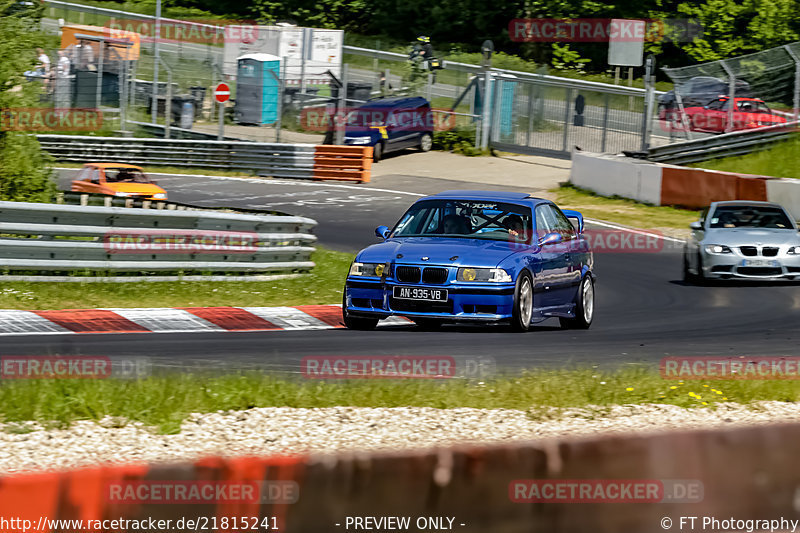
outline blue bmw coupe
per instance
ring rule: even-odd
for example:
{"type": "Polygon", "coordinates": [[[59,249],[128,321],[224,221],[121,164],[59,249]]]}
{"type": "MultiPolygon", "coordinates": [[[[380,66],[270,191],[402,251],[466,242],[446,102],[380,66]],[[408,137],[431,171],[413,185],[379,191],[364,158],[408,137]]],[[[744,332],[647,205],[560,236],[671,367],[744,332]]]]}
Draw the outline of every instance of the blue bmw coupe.
{"type": "Polygon", "coordinates": [[[563,211],[550,201],[519,193],[484,191],[449,191],[418,199],[391,230],[385,226],[378,227],[375,234],[384,241],[365,248],[356,256],[347,276],[342,305],[344,325],[353,329],[373,329],[381,319],[395,315],[407,317],[423,329],[435,329],[445,322],[477,321],[488,322],[509,322],[515,331],[527,331],[531,324],[552,317],[558,317],[563,328],[588,329],[592,323],[594,311],[594,290],[593,255],[583,234],[583,216],[577,211],[563,211]]]}

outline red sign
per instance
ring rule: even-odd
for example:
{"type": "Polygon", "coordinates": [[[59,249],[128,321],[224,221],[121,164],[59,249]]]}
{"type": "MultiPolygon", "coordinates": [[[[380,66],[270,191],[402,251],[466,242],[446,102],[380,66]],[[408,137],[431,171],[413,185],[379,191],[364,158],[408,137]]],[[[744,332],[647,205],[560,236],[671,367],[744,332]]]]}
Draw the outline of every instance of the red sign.
{"type": "Polygon", "coordinates": [[[214,91],[214,96],[216,100],[220,103],[224,103],[230,99],[230,88],[226,83],[221,83],[217,85],[214,91]]]}

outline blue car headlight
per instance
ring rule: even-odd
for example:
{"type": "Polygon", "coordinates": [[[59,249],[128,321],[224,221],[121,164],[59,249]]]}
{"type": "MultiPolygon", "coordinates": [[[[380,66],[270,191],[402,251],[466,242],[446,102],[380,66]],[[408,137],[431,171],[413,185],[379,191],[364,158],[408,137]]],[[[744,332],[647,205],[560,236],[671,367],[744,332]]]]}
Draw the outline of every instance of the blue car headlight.
{"type": "Polygon", "coordinates": [[[733,252],[728,246],[715,244],[710,244],[705,246],[705,251],[710,254],[729,254],[733,252]]]}
{"type": "Polygon", "coordinates": [[[377,277],[381,277],[385,274],[388,275],[390,271],[390,267],[389,263],[369,263],[353,262],[350,267],[349,276],[377,277]]]}
{"type": "Polygon", "coordinates": [[[368,136],[359,136],[355,137],[348,137],[347,140],[352,144],[370,144],[372,141],[372,137],[368,136]]]}
{"type": "Polygon", "coordinates": [[[513,281],[511,277],[504,269],[498,268],[472,268],[466,267],[464,268],[459,268],[457,274],[457,281],[468,282],[509,282],[513,281]]]}

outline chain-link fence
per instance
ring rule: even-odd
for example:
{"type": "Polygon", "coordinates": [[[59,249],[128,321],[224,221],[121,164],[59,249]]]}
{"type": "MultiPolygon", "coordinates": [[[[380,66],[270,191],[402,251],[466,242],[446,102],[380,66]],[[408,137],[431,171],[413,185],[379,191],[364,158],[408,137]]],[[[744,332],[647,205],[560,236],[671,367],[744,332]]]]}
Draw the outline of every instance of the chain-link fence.
{"type": "Polygon", "coordinates": [[[796,120],[800,99],[800,43],[794,43],[759,52],[728,59],[679,68],[663,68],[675,84],[675,89],[663,95],[659,100],[659,116],[662,126],[674,136],[691,138],[707,134],[720,133],[776,125],[792,119],[796,120]],[[731,98],[735,104],[730,105],[731,98]]]}
{"type": "Polygon", "coordinates": [[[51,32],[63,32],[68,25],[90,33],[92,28],[117,29],[111,36],[125,41],[127,29],[142,33],[135,60],[119,61],[108,60],[100,89],[87,94],[88,82],[70,81],[72,94],[85,94],[84,105],[94,96],[94,108],[98,101],[107,125],[138,135],[223,137],[268,142],[341,142],[346,119],[333,114],[352,109],[375,97],[423,96],[435,111],[435,130],[451,132],[441,138],[511,151],[566,156],[574,146],[590,151],[617,152],[667,143],[670,136],[651,124],[656,105],[646,106],[646,90],[550,76],[544,71],[533,73],[494,69],[450,60],[445,53],[438,58],[438,65],[428,61],[411,61],[408,54],[349,46],[341,49],[342,66],[323,76],[315,75],[313,82],[294,84],[285,71],[286,56],[273,68],[264,63],[263,94],[255,95],[241,87],[242,66],[235,76],[225,72],[224,43],[217,24],[162,20],[166,24],[189,24],[201,29],[207,39],[192,39],[173,34],[154,39],[152,29],[140,30],[155,19],[149,15],[128,13],[52,0],[48,0],[42,27],[51,32]],[[231,87],[231,101],[223,108],[215,103],[212,90],[222,80],[231,87]],[[276,108],[268,112],[267,91],[276,108]],[[219,121],[220,109],[224,109],[222,130],[219,121]]]}

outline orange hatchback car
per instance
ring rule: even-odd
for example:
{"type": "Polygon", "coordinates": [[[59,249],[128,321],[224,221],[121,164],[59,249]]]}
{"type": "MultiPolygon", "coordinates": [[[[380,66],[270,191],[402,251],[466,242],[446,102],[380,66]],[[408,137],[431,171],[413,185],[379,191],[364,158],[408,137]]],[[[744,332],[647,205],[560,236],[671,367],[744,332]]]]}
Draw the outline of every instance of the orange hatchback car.
{"type": "Polygon", "coordinates": [[[128,197],[151,200],[167,200],[166,191],[148,178],[140,167],[132,165],[115,163],[87,163],[80,171],[76,179],[72,181],[71,190],[75,192],[97,193],[122,197],[128,197]]]}

